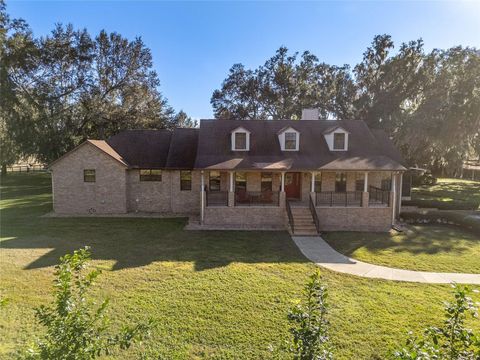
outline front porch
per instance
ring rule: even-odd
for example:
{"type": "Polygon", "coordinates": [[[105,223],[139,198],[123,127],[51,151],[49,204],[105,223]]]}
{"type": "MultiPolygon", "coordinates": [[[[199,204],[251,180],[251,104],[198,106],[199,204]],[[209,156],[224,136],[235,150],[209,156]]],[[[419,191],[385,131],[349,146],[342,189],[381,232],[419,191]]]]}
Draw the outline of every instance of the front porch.
{"type": "Polygon", "coordinates": [[[210,171],[202,173],[202,189],[205,198],[204,207],[218,207],[267,206],[282,207],[287,199],[293,204],[308,206],[310,196],[313,196],[315,206],[322,207],[390,207],[393,177],[391,172],[282,172],[252,171],[240,172],[210,171]]]}
{"type": "MultiPolygon", "coordinates": [[[[228,171],[203,171],[201,178],[201,224],[221,224],[255,228],[264,226],[294,229],[295,217],[292,208],[304,208],[309,212],[318,231],[336,228],[340,230],[387,229],[393,222],[392,207],[394,203],[395,191],[398,187],[399,176],[389,171],[355,172],[351,171],[295,172],[244,171],[240,172],[228,171]]],[[[294,213],[302,213],[304,223],[306,211],[295,210],[294,213]]]]}

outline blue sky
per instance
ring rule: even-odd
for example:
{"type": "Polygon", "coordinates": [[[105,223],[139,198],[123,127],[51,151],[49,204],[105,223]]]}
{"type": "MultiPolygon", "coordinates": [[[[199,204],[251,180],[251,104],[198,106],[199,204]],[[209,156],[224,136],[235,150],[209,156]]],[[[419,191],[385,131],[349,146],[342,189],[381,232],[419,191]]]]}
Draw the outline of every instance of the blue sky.
{"type": "Polygon", "coordinates": [[[446,48],[456,45],[480,47],[480,1],[464,2],[365,2],[222,2],[98,1],[7,1],[7,10],[11,16],[24,18],[31,26],[36,36],[44,35],[50,32],[55,23],[71,23],[78,28],[87,28],[92,35],[103,29],[118,32],[131,39],[139,35],[152,51],[155,67],[161,81],[161,91],[177,111],[182,109],[195,118],[212,118],[210,99],[213,90],[219,88],[229,69],[235,63],[242,63],[248,67],[255,68],[272,56],[277,48],[283,45],[294,51],[309,50],[323,61],[333,64],[356,64],[375,35],[385,33],[391,34],[396,44],[423,37],[427,51],[436,48],[446,48]]]}

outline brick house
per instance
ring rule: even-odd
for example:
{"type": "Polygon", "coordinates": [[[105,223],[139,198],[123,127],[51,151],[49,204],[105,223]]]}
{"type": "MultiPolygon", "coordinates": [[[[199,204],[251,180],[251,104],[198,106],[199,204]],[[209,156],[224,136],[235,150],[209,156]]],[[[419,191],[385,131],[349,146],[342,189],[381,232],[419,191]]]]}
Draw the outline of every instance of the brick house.
{"type": "Polygon", "coordinates": [[[388,231],[399,214],[403,173],[406,169],[399,153],[383,131],[371,129],[362,121],[300,120],[255,121],[225,120],[201,120],[199,129],[151,130],[130,130],[122,132],[105,141],[89,139],[51,164],[54,212],[61,214],[96,214],[149,213],[180,214],[196,218],[206,227],[257,228],[287,228],[297,234],[312,234],[321,231],[345,230],[350,231],[388,231]]]}

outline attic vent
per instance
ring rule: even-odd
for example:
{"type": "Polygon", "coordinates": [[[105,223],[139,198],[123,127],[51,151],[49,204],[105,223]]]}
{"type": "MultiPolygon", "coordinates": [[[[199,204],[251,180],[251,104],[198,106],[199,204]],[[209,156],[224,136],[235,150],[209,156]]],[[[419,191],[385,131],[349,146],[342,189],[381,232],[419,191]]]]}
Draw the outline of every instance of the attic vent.
{"type": "Polygon", "coordinates": [[[312,109],[303,109],[302,111],[302,115],[301,120],[318,120],[319,118],[319,110],[318,108],[314,108],[312,109]]]}

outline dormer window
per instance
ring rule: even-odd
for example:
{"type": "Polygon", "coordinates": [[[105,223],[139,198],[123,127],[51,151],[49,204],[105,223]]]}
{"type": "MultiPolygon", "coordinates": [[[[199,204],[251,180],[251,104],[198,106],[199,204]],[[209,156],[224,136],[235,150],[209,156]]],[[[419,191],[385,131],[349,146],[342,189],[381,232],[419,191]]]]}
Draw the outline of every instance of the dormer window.
{"type": "Polygon", "coordinates": [[[348,151],[349,143],[349,132],[340,126],[336,125],[327,129],[327,130],[323,132],[326,141],[330,151],[348,151]]]}
{"type": "Polygon", "coordinates": [[[295,150],[297,146],[296,144],[297,142],[297,134],[294,132],[285,132],[285,150],[295,150]]]}
{"type": "Polygon", "coordinates": [[[246,140],[247,134],[242,132],[239,132],[235,133],[235,150],[246,150],[247,148],[246,140]]]}
{"type": "Polygon", "coordinates": [[[283,151],[298,151],[299,149],[299,142],[300,134],[298,131],[291,127],[287,127],[280,130],[278,133],[279,140],[282,152],[283,151]]]}
{"type": "Polygon", "coordinates": [[[238,128],[232,131],[231,136],[231,146],[232,151],[249,151],[250,145],[250,132],[247,130],[241,127],[238,128]]]}
{"type": "Polygon", "coordinates": [[[345,133],[334,133],[334,137],[333,148],[335,150],[345,150],[345,133]]]}

